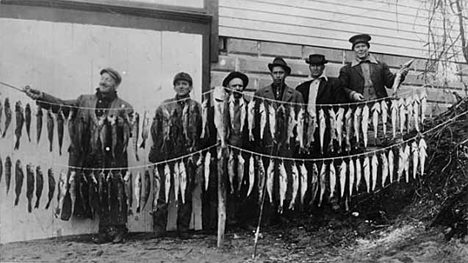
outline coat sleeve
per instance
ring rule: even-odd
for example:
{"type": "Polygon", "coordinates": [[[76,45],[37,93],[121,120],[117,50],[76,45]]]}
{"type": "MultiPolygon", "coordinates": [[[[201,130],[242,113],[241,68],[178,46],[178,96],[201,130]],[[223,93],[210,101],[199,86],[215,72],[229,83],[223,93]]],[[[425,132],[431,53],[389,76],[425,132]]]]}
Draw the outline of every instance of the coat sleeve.
{"type": "Polygon", "coordinates": [[[162,144],[163,140],[162,131],[162,117],[163,119],[161,105],[156,111],[150,131],[153,143],[148,156],[150,162],[154,163],[157,162],[164,160],[164,155],[162,152],[162,144]]]}
{"type": "Polygon", "coordinates": [[[350,87],[349,82],[350,82],[349,75],[349,66],[345,65],[347,66],[344,66],[340,69],[339,76],[338,78],[342,87],[352,91],[353,89],[350,87]]]}
{"type": "Polygon", "coordinates": [[[66,116],[70,110],[75,108],[75,109],[79,106],[80,102],[83,98],[83,95],[80,95],[77,99],[71,100],[63,100],[46,93],[43,93],[43,94],[42,98],[38,99],[35,103],[46,110],[51,109],[55,114],[61,107],[64,112],[66,116]]]}
{"type": "Polygon", "coordinates": [[[330,81],[331,87],[329,87],[333,90],[332,94],[335,99],[336,104],[337,103],[344,103],[351,102],[352,100],[352,96],[355,91],[351,90],[351,89],[344,86],[340,80],[336,79],[337,80],[332,80],[330,81]]]}
{"type": "Polygon", "coordinates": [[[395,78],[395,74],[392,73],[389,68],[387,64],[382,62],[382,78],[383,76],[384,85],[388,88],[392,88],[392,87],[394,83],[395,78]]]}

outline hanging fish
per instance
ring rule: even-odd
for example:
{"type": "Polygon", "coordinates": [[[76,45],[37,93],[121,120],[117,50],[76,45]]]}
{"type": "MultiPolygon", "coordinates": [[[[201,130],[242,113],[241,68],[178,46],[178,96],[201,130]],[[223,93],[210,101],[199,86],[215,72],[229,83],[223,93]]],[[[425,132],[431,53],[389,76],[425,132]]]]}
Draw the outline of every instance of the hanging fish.
{"type": "Polygon", "coordinates": [[[3,110],[3,105],[1,101],[1,93],[0,96],[0,136],[2,133],[1,124],[2,122],[3,112],[4,108],[3,110]]]}
{"type": "Polygon", "coordinates": [[[164,167],[165,183],[165,197],[166,203],[169,203],[169,199],[171,186],[171,171],[169,165],[166,163],[164,167]]]}
{"type": "MultiPolygon", "coordinates": [[[[133,201],[132,188],[132,174],[130,171],[126,171],[124,178],[123,178],[125,186],[124,188],[126,199],[128,214],[131,215],[133,214],[132,205],[133,201]]],[[[157,171],[156,167],[155,169],[155,173],[157,171]]]]}
{"type": "Polygon", "coordinates": [[[300,200],[301,204],[304,204],[304,200],[306,192],[307,192],[308,184],[308,172],[304,163],[302,163],[299,168],[300,174],[300,200]]]}
{"type": "Polygon", "coordinates": [[[372,108],[372,118],[374,133],[374,138],[377,139],[378,137],[378,132],[379,116],[381,113],[382,112],[381,105],[379,102],[375,102],[372,108]]]}
{"type": "Polygon", "coordinates": [[[0,183],[3,175],[3,164],[1,156],[0,157],[0,183]]]}
{"type": "Polygon", "coordinates": [[[230,94],[229,97],[228,101],[229,115],[230,119],[231,129],[234,129],[235,115],[235,104],[234,106],[235,99],[233,94],[230,94]]]}
{"type": "Polygon", "coordinates": [[[59,146],[59,154],[62,155],[62,148],[64,132],[64,124],[65,118],[63,113],[62,110],[59,110],[56,115],[57,125],[58,142],[59,146]]]}
{"type": "Polygon", "coordinates": [[[406,118],[407,122],[406,121],[407,127],[406,125],[408,133],[410,130],[411,132],[412,120],[413,122],[412,117],[414,112],[413,111],[413,104],[412,97],[406,97],[405,101],[406,113],[407,114],[406,118]]]}
{"type": "Polygon", "coordinates": [[[279,213],[283,213],[284,205],[284,201],[286,198],[288,181],[287,174],[284,164],[284,162],[281,162],[279,169],[279,204],[278,211],[279,213]]]}
{"type": "Polygon", "coordinates": [[[297,133],[297,137],[296,138],[299,143],[300,150],[304,148],[304,122],[305,112],[303,107],[301,107],[297,115],[297,125],[296,129],[297,133]]]}
{"type": "Polygon", "coordinates": [[[296,113],[293,107],[289,107],[289,113],[288,120],[287,133],[288,137],[286,141],[287,145],[291,144],[290,143],[290,138],[294,138],[294,129],[297,125],[298,123],[296,120],[296,113]]]}
{"type": "Polygon", "coordinates": [[[119,157],[122,157],[122,154],[126,153],[127,151],[130,135],[131,137],[131,122],[128,115],[126,114],[122,114],[122,117],[118,117],[117,120],[118,126],[121,130],[122,142],[122,149],[120,153],[119,152],[119,157]]]}
{"type": "Polygon", "coordinates": [[[3,139],[6,135],[6,133],[11,123],[13,113],[12,112],[9,100],[9,98],[7,97],[4,102],[5,120],[5,124],[2,137],[3,139]]]}
{"type": "Polygon", "coordinates": [[[270,104],[268,108],[268,117],[270,132],[273,139],[274,140],[275,140],[276,124],[276,112],[273,106],[273,105],[270,104]]]}
{"type": "Polygon", "coordinates": [[[180,185],[180,178],[181,180],[180,174],[180,170],[178,165],[176,164],[178,163],[174,163],[174,171],[173,175],[174,189],[174,200],[176,203],[177,204],[179,199],[180,185]]]}
{"type": "Polygon", "coordinates": [[[403,134],[404,129],[406,126],[406,113],[405,100],[402,98],[401,97],[398,101],[399,114],[400,120],[400,133],[403,134]]]}
{"type": "Polygon", "coordinates": [[[111,115],[107,117],[107,118],[111,128],[111,145],[112,155],[113,159],[116,159],[116,154],[115,152],[118,140],[117,133],[117,118],[115,115],[111,115]]]}
{"type": "Polygon", "coordinates": [[[109,171],[106,178],[107,190],[107,199],[108,211],[111,211],[112,198],[112,185],[114,177],[113,172],[111,171],[109,171]]]}
{"type": "MultiPolygon", "coordinates": [[[[75,210],[76,198],[76,172],[74,169],[72,172],[71,170],[70,176],[68,182],[68,189],[70,196],[72,208],[71,211],[71,213],[72,215],[75,210]]],[[[66,196],[66,193],[65,194],[66,196]]]]}
{"type": "MultiPolygon", "coordinates": [[[[54,118],[52,114],[52,111],[49,109],[47,112],[47,127],[49,144],[49,148],[50,152],[52,152],[53,146],[54,128],[54,118]]],[[[79,132],[78,135],[80,134],[79,132]]],[[[79,135],[78,137],[80,137],[79,135]]]]}
{"type": "Polygon", "coordinates": [[[214,123],[217,130],[217,134],[218,138],[221,142],[221,148],[225,148],[226,146],[226,136],[227,130],[225,126],[224,114],[224,102],[226,94],[224,90],[224,87],[220,86],[218,86],[214,88],[212,96],[213,96],[214,108],[214,123]]]}
{"type": "Polygon", "coordinates": [[[417,142],[414,140],[411,144],[411,150],[413,165],[413,179],[416,179],[417,170],[419,158],[419,153],[418,155],[419,150],[417,142]]]}
{"type": "Polygon", "coordinates": [[[153,172],[153,198],[152,211],[153,215],[156,211],[157,212],[158,205],[158,201],[161,188],[161,178],[157,167],[154,167],[153,172]]]}
{"type": "Polygon", "coordinates": [[[48,171],[48,199],[45,209],[47,209],[49,208],[55,192],[55,186],[56,182],[54,176],[52,168],[49,168],[48,171]]]}
{"type": "Polygon", "coordinates": [[[368,137],[368,133],[369,121],[370,121],[369,116],[369,108],[367,104],[365,104],[362,109],[362,127],[363,137],[364,147],[367,148],[368,137]]]}
{"type": "Polygon", "coordinates": [[[419,161],[420,165],[420,169],[421,175],[424,175],[424,172],[425,160],[427,156],[427,151],[426,153],[427,145],[424,139],[425,138],[421,138],[419,142],[419,156],[420,160],[419,161]]]}
{"type": "MultiPolygon", "coordinates": [[[[108,120],[105,115],[98,118],[99,141],[100,139],[101,150],[102,154],[103,154],[107,153],[106,148],[108,144],[108,133],[109,135],[108,128],[108,120]]],[[[82,119],[81,122],[83,121],[82,119]]]]}
{"type": "Polygon", "coordinates": [[[183,203],[185,203],[185,197],[187,186],[187,174],[184,161],[182,159],[179,163],[179,171],[180,191],[182,202],[183,203]]]}
{"type": "Polygon", "coordinates": [[[361,162],[359,157],[357,157],[356,160],[356,191],[359,191],[359,188],[362,176],[362,169],[361,162]]]}
{"type": "Polygon", "coordinates": [[[389,175],[390,183],[393,183],[394,169],[395,165],[394,162],[394,158],[393,149],[389,149],[388,157],[388,161],[389,175]]]}
{"type": "Polygon", "coordinates": [[[204,173],[205,191],[207,191],[208,190],[209,184],[210,170],[211,154],[208,150],[205,156],[204,167],[204,173]]]}
{"type": "Polygon", "coordinates": [[[231,149],[228,159],[228,175],[230,186],[231,191],[230,192],[232,195],[234,192],[234,187],[235,169],[235,160],[233,151],[231,149]]]}
{"type": "Polygon", "coordinates": [[[201,133],[200,138],[205,138],[206,134],[207,134],[206,129],[207,131],[207,126],[208,120],[207,122],[208,116],[208,99],[206,99],[202,102],[201,106],[202,110],[202,129],[201,133]]]}
{"type": "Polygon", "coordinates": [[[14,205],[17,206],[19,202],[19,198],[21,193],[24,177],[23,169],[20,160],[17,160],[15,168],[15,193],[16,195],[14,205]]]}
{"type": "Polygon", "coordinates": [[[266,172],[266,183],[267,191],[269,198],[271,204],[273,204],[273,194],[274,176],[274,162],[271,158],[266,172]]]}
{"type": "Polygon", "coordinates": [[[146,141],[149,135],[149,130],[150,126],[149,121],[150,123],[149,113],[146,109],[144,112],[143,118],[142,135],[142,142],[139,147],[144,149],[146,144],[146,141]]]}
{"type": "MultiPolygon", "coordinates": [[[[190,142],[189,125],[190,113],[190,107],[189,103],[184,102],[184,105],[182,111],[182,119],[183,133],[185,137],[185,141],[187,142],[190,142]]],[[[189,144],[190,146],[191,144],[189,143],[189,144]]]]}
{"type": "Polygon", "coordinates": [[[384,152],[381,153],[382,165],[382,187],[384,187],[386,182],[386,180],[389,174],[389,165],[388,161],[387,156],[384,152]]]}
{"type": "Polygon", "coordinates": [[[245,161],[241,153],[239,151],[238,158],[238,168],[237,172],[238,178],[238,190],[236,191],[240,192],[243,180],[244,174],[245,161]]]}
{"type": "Polygon", "coordinates": [[[341,199],[344,195],[346,182],[346,178],[347,166],[346,162],[343,160],[341,163],[339,170],[340,184],[340,191],[341,189],[340,195],[341,199]]]}
{"type": "Polygon", "coordinates": [[[349,196],[351,197],[353,193],[353,189],[355,178],[355,168],[354,161],[351,159],[349,159],[349,190],[349,196]]]}
{"type": "Polygon", "coordinates": [[[384,137],[386,134],[386,130],[388,118],[388,108],[387,101],[382,99],[380,107],[381,108],[382,116],[383,131],[384,137]]]}
{"type": "Polygon", "coordinates": [[[141,202],[142,184],[141,172],[138,172],[136,177],[134,187],[135,187],[134,192],[135,199],[137,207],[136,208],[136,213],[140,213],[141,207],[141,202]]]}
{"type": "Polygon", "coordinates": [[[306,134],[304,143],[306,148],[310,148],[315,140],[314,136],[317,125],[316,116],[317,118],[315,110],[313,110],[307,109],[304,114],[304,126],[307,127],[305,132],[306,134]]]}
{"type": "Polygon", "coordinates": [[[417,132],[420,132],[419,124],[420,120],[420,111],[419,98],[417,94],[415,93],[413,96],[413,114],[414,126],[417,132]]]}
{"type": "MultiPolygon", "coordinates": [[[[311,185],[311,200],[309,204],[310,205],[312,205],[315,200],[315,199],[317,196],[319,185],[319,173],[318,168],[315,162],[312,164],[312,168],[311,185]]],[[[304,167],[305,169],[305,164],[304,167]]],[[[301,167],[302,169],[302,166],[301,167]]]]}
{"type": "Polygon", "coordinates": [[[102,170],[98,177],[98,190],[99,202],[102,207],[103,205],[104,189],[105,179],[106,175],[104,170],[102,170]]]}
{"type": "Polygon", "coordinates": [[[427,110],[427,95],[425,90],[423,90],[420,94],[419,99],[421,107],[421,113],[420,111],[421,117],[421,124],[423,124],[426,116],[427,110]]]}
{"type": "Polygon", "coordinates": [[[351,142],[352,130],[353,124],[352,126],[353,120],[352,116],[353,112],[353,111],[351,107],[350,106],[346,112],[345,117],[346,139],[346,144],[345,151],[350,152],[351,150],[351,142]]]}
{"type": "Polygon", "coordinates": [[[244,125],[245,127],[245,123],[247,112],[247,108],[246,110],[247,105],[245,105],[244,99],[240,99],[239,103],[240,117],[240,131],[243,131],[244,125]]]}
{"type": "MultiPolygon", "coordinates": [[[[326,184],[325,180],[326,172],[326,166],[323,162],[320,171],[319,177],[320,185],[320,193],[318,206],[320,207],[322,203],[323,198],[326,190],[326,184]]],[[[313,181],[313,178],[312,179],[313,181]]]]}
{"type": "Polygon", "coordinates": [[[332,160],[330,163],[330,172],[329,176],[330,186],[330,197],[331,199],[334,195],[334,194],[336,187],[336,170],[334,165],[334,161],[332,160]]]}
{"type": "Polygon", "coordinates": [[[409,181],[409,162],[410,148],[408,144],[405,144],[404,153],[404,171],[407,184],[409,181]]]}
{"type": "MultiPolygon", "coordinates": [[[[79,132],[83,132],[82,125],[78,125],[78,122],[80,122],[81,118],[75,118],[74,116],[76,112],[72,110],[69,115],[68,118],[67,122],[68,134],[70,141],[69,151],[72,152],[76,152],[80,153],[82,148],[77,146],[81,144],[81,136],[78,136],[79,132]],[[78,130],[80,127],[81,131],[78,130]]],[[[41,115],[40,120],[41,124],[40,127],[42,130],[42,111],[41,109],[41,115]]],[[[96,133],[92,134],[91,132],[92,136],[91,140],[93,140],[96,133]]],[[[96,146],[93,141],[92,141],[93,147],[97,147],[97,143],[96,142],[96,146]]],[[[38,118],[37,116],[38,120],[39,122],[39,116],[38,118]]],[[[94,128],[93,126],[90,127],[94,128]]]]}
{"type": "Polygon", "coordinates": [[[255,181],[255,172],[254,159],[253,155],[251,155],[249,161],[249,185],[247,193],[247,197],[249,196],[253,189],[255,181]]]}
{"type": "Polygon", "coordinates": [[[35,209],[39,208],[40,199],[42,194],[43,188],[44,183],[43,174],[39,165],[38,167],[37,165],[36,170],[36,202],[34,207],[35,209]]]}
{"type": "Polygon", "coordinates": [[[255,122],[254,124],[255,116],[255,100],[253,99],[248,103],[247,110],[248,127],[249,133],[249,139],[250,141],[254,141],[254,138],[253,131],[255,127],[255,122]]]}
{"type": "Polygon", "coordinates": [[[403,72],[409,69],[409,68],[414,61],[414,59],[412,59],[405,63],[406,64],[401,65],[401,67],[397,72],[395,75],[395,78],[392,87],[393,92],[393,96],[396,96],[396,93],[403,79],[403,72]]]}
{"type": "Polygon", "coordinates": [[[90,208],[91,218],[94,219],[94,216],[96,212],[99,208],[98,186],[98,182],[97,180],[94,172],[89,172],[87,181],[89,182],[88,193],[88,201],[90,208]]]}
{"type": "Polygon", "coordinates": [[[287,119],[285,107],[281,104],[276,110],[275,116],[276,124],[275,131],[276,129],[275,139],[280,147],[284,143],[288,144],[287,143],[289,137],[289,134],[287,134],[287,128],[288,130],[287,123],[287,119]]]}
{"type": "Polygon", "coordinates": [[[378,173],[378,161],[377,154],[373,154],[371,161],[372,171],[372,186],[371,190],[374,191],[376,187],[377,183],[378,173]]]}
{"type": "Polygon", "coordinates": [[[151,176],[149,170],[146,169],[144,175],[145,178],[143,179],[145,180],[144,185],[144,190],[142,193],[143,195],[141,201],[143,205],[141,206],[141,210],[144,210],[149,199],[151,190],[151,176]]]}
{"type": "Polygon", "coordinates": [[[264,102],[260,102],[259,108],[260,120],[260,139],[263,139],[265,127],[266,127],[267,119],[267,114],[265,104],[264,102]]]}
{"type": "Polygon", "coordinates": [[[32,211],[32,200],[34,195],[35,183],[34,172],[31,166],[31,164],[27,164],[26,167],[26,195],[28,202],[28,212],[31,213],[32,211]]]}
{"type": "Polygon", "coordinates": [[[258,168],[258,178],[257,182],[258,186],[258,198],[259,196],[258,203],[260,204],[262,203],[264,190],[265,184],[265,179],[266,177],[264,164],[262,160],[259,156],[255,156],[258,168]]]}
{"type": "MultiPolygon", "coordinates": [[[[295,203],[297,198],[297,194],[299,190],[299,171],[295,162],[292,165],[292,194],[290,203],[289,208],[290,210],[294,210],[295,203]]],[[[287,184],[286,187],[287,189],[287,184]]]]}
{"type": "Polygon", "coordinates": [[[24,122],[24,111],[21,104],[21,101],[17,101],[15,107],[16,124],[15,133],[15,144],[14,148],[15,150],[19,149],[20,143],[20,139],[22,134],[22,130],[24,122]]]}
{"type": "Polygon", "coordinates": [[[398,175],[397,180],[399,183],[401,179],[404,171],[405,162],[404,151],[404,146],[401,145],[399,149],[398,167],[397,173],[398,175]]]}
{"type": "Polygon", "coordinates": [[[6,190],[7,196],[10,188],[10,187],[12,171],[12,162],[10,157],[8,155],[5,160],[5,176],[6,190]]]}
{"type": "Polygon", "coordinates": [[[371,175],[371,170],[369,157],[367,155],[364,157],[363,166],[363,170],[364,178],[366,185],[367,193],[370,193],[371,185],[370,179],[371,175]]]}
{"type": "Polygon", "coordinates": [[[393,138],[397,137],[396,136],[396,131],[398,123],[397,124],[398,108],[399,110],[398,104],[398,100],[395,99],[391,101],[391,108],[390,106],[391,114],[391,118],[392,130],[393,138]]]}
{"type": "Polygon", "coordinates": [[[136,161],[139,161],[138,148],[139,129],[139,123],[140,117],[139,119],[139,114],[135,112],[133,116],[132,123],[132,132],[133,148],[135,155],[136,161]]]}
{"type": "Polygon", "coordinates": [[[42,130],[43,118],[42,120],[43,116],[42,107],[40,106],[38,106],[36,116],[36,120],[37,138],[37,143],[39,143],[41,135],[42,130]]]}
{"type": "Polygon", "coordinates": [[[83,211],[89,210],[88,209],[89,205],[90,204],[86,202],[89,200],[89,194],[88,196],[89,190],[89,182],[85,173],[82,169],[80,174],[77,178],[77,182],[76,183],[78,191],[79,197],[76,199],[80,199],[83,211]]]}
{"type": "Polygon", "coordinates": [[[320,150],[323,155],[324,152],[324,139],[326,128],[326,123],[324,110],[321,108],[320,108],[318,113],[319,123],[319,134],[320,146],[320,150]]]}
{"type": "Polygon", "coordinates": [[[27,103],[25,107],[25,118],[26,130],[28,137],[29,141],[31,141],[30,135],[31,117],[31,108],[29,103],[27,103]]]}
{"type": "Polygon", "coordinates": [[[355,112],[354,111],[353,123],[354,129],[354,133],[356,140],[356,148],[358,147],[360,139],[359,136],[360,132],[361,122],[360,124],[362,111],[361,107],[357,106],[355,112]]]}
{"type": "Polygon", "coordinates": [[[327,151],[332,152],[334,151],[334,141],[337,140],[337,132],[336,117],[337,117],[335,112],[331,106],[328,111],[328,113],[330,124],[330,139],[327,151]]]}
{"type": "MultiPolygon", "coordinates": [[[[58,185],[58,200],[57,207],[54,214],[56,218],[60,217],[63,206],[68,189],[68,178],[66,171],[62,170],[60,174],[58,185]]],[[[49,178],[49,182],[50,184],[50,180],[49,178]]],[[[50,200],[49,203],[50,205],[50,200]]]]}
{"type": "Polygon", "coordinates": [[[338,143],[339,149],[338,147],[338,152],[341,152],[342,148],[343,130],[344,125],[344,121],[345,109],[341,107],[340,107],[337,112],[336,117],[336,131],[338,143]]]}

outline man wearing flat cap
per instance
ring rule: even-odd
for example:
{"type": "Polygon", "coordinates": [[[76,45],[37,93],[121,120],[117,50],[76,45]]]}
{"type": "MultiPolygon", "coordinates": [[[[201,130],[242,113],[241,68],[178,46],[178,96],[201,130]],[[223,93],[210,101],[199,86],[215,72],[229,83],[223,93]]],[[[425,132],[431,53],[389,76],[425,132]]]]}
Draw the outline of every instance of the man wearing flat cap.
{"type": "MultiPolygon", "coordinates": [[[[121,175],[126,173],[128,162],[127,153],[124,143],[124,125],[130,125],[129,121],[132,117],[133,109],[131,105],[117,96],[117,90],[122,80],[121,76],[117,70],[110,68],[105,68],[100,71],[101,78],[95,94],[83,95],[74,100],[63,100],[26,86],[24,90],[29,97],[35,100],[38,105],[45,109],[49,109],[55,112],[61,111],[69,119],[68,124],[69,131],[82,130],[81,134],[69,134],[71,143],[69,150],[69,177],[72,172],[76,174],[75,183],[76,193],[80,193],[84,181],[91,182],[93,175],[99,181],[103,180],[108,184],[105,188],[105,192],[100,194],[112,197],[109,199],[103,198],[98,210],[99,218],[99,234],[92,239],[96,243],[102,243],[107,242],[120,243],[124,241],[124,237],[128,230],[126,226],[127,222],[127,212],[126,201],[119,202],[117,198],[118,184],[123,183],[121,175]],[[110,118],[117,117],[117,143],[112,143],[110,136],[104,141],[99,140],[95,146],[92,139],[98,131],[98,119],[106,120],[110,118]],[[109,168],[113,170],[105,170],[109,168]]],[[[87,200],[77,194],[73,214],[76,217],[94,218],[94,214],[87,200]]],[[[67,221],[71,215],[71,205],[70,195],[66,195],[64,204],[58,217],[67,221]]],[[[102,125],[109,125],[107,121],[102,125]]]]}
{"type": "MultiPolygon", "coordinates": [[[[200,139],[202,123],[201,116],[201,106],[199,102],[191,99],[190,94],[193,88],[193,82],[192,78],[188,73],[180,72],[175,75],[173,81],[173,87],[176,94],[173,98],[166,99],[156,110],[154,119],[151,128],[151,135],[153,143],[149,153],[149,161],[153,163],[158,163],[184,156],[197,151],[200,149],[200,139]]],[[[177,212],[177,230],[180,238],[185,239],[189,237],[188,232],[192,211],[192,195],[194,180],[194,175],[195,165],[199,159],[199,154],[165,164],[165,163],[156,166],[159,172],[160,178],[160,190],[156,210],[153,214],[153,224],[156,237],[162,237],[166,235],[167,220],[168,214],[168,203],[165,198],[165,165],[169,165],[172,172],[177,164],[178,169],[182,164],[186,170],[186,188],[185,193],[174,193],[178,195],[177,212]]]]}
{"type": "MultiPolygon", "coordinates": [[[[369,52],[371,36],[367,34],[360,34],[351,37],[348,41],[352,43],[352,49],[354,52],[354,58],[351,63],[341,68],[339,78],[343,85],[359,93],[360,100],[369,100],[387,97],[388,95],[386,88],[391,88],[395,79],[395,74],[392,73],[386,63],[379,61],[373,56],[369,52]]],[[[401,82],[403,81],[408,71],[406,69],[403,73],[401,82]]]]}

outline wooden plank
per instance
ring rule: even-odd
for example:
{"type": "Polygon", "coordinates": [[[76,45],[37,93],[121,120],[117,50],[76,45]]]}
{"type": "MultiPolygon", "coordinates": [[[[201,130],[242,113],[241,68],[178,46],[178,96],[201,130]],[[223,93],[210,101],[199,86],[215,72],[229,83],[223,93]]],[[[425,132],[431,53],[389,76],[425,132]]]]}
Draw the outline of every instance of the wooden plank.
{"type": "Polygon", "coordinates": [[[280,56],[284,58],[302,58],[302,46],[298,45],[287,44],[270,42],[261,42],[260,45],[260,55],[265,56],[274,56],[272,57],[280,56]]]}
{"type": "Polygon", "coordinates": [[[243,39],[228,38],[226,42],[227,46],[226,49],[228,53],[247,54],[251,54],[256,55],[259,53],[258,48],[258,41],[249,40],[243,39]]]}

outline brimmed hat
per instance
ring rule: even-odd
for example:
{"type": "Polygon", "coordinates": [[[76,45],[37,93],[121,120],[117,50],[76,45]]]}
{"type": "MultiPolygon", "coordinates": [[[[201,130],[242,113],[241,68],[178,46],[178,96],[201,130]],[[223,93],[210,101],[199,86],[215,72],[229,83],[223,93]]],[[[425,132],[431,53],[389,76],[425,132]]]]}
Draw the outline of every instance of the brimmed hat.
{"type": "Polygon", "coordinates": [[[115,81],[118,86],[121,83],[122,79],[122,78],[119,72],[116,70],[112,68],[108,67],[109,68],[105,68],[100,71],[100,75],[102,75],[104,73],[108,73],[115,81]]]}
{"type": "Polygon", "coordinates": [[[324,55],[318,54],[310,54],[308,58],[305,59],[306,63],[313,65],[323,65],[329,62],[326,60],[324,55]]]}
{"type": "Polygon", "coordinates": [[[173,85],[175,85],[177,81],[182,80],[187,81],[191,87],[193,83],[192,77],[189,74],[184,72],[181,72],[176,74],[173,81],[173,85]]]}
{"type": "Polygon", "coordinates": [[[370,45],[369,41],[371,40],[371,36],[368,34],[357,34],[359,35],[355,35],[350,38],[349,41],[350,42],[352,43],[352,49],[354,50],[355,45],[359,43],[365,43],[368,47],[369,49],[370,45]]]}
{"type": "Polygon", "coordinates": [[[287,75],[290,75],[291,71],[291,69],[284,60],[284,59],[280,57],[276,57],[273,61],[273,62],[268,64],[268,67],[271,72],[274,66],[280,66],[286,71],[287,75]]]}
{"type": "Polygon", "coordinates": [[[247,87],[248,83],[249,83],[249,79],[246,75],[242,73],[237,71],[233,71],[225,77],[222,83],[223,86],[226,87],[227,87],[229,83],[232,79],[239,78],[243,81],[244,88],[247,87]]]}

